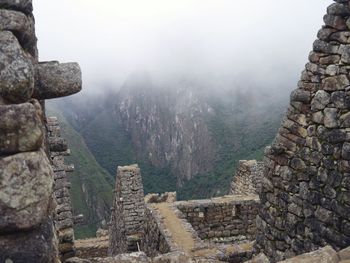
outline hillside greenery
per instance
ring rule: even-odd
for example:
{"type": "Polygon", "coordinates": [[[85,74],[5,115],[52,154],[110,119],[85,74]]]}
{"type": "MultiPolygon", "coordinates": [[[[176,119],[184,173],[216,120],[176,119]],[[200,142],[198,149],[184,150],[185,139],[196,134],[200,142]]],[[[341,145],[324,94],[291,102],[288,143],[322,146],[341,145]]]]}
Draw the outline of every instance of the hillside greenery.
{"type": "Polygon", "coordinates": [[[65,158],[67,164],[74,164],[75,170],[74,172],[68,174],[71,185],[71,198],[74,215],[83,214],[84,216],[84,224],[75,226],[75,237],[78,239],[94,236],[101,219],[101,215],[98,211],[103,206],[103,211],[108,211],[112,204],[114,180],[106,170],[102,168],[96,160],[94,156],[90,151],[81,135],[72,128],[58,109],[52,105],[49,105],[47,111],[47,116],[57,116],[60,124],[62,136],[67,140],[71,154],[65,158]]]}

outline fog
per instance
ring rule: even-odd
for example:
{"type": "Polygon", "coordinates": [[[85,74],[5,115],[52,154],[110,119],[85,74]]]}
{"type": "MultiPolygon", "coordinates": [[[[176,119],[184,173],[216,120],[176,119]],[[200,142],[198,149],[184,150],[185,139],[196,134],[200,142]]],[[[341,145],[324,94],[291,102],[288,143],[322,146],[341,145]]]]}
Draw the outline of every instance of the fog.
{"type": "Polygon", "coordinates": [[[119,88],[132,72],[140,70],[149,72],[152,78],[191,78],[206,82],[215,89],[227,85],[266,87],[287,89],[296,84],[318,30],[323,23],[322,18],[332,0],[253,0],[247,1],[225,0],[60,0],[34,0],[34,8],[40,60],[58,60],[62,62],[77,61],[82,66],[84,88],[85,92],[101,91],[105,87],[119,88]]]}

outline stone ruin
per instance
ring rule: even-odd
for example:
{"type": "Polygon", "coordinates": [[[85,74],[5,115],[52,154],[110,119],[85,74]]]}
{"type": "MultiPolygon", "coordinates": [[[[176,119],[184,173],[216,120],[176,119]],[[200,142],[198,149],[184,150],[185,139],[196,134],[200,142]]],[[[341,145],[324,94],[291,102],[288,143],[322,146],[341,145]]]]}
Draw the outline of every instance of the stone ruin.
{"type": "Polygon", "coordinates": [[[348,0],[337,0],[328,7],[324,20],[325,24],[318,33],[318,39],[313,43],[313,47],[297,88],[291,94],[289,107],[276,137],[271,147],[266,150],[266,170],[262,184],[261,203],[261,208],[258,219],[259,233],[257,239],[257,248],[262,251],[274,262],[317,249],[323,246],[330,245],[337,250],[350,246],[350,98],[350,9],[348,0]]]}
{"type": "Polygon", "coordinates": [[[261,182],[263,177],[264,169],[264,162],[253,160],[240,160],[235,174],[231,184],[230,195],[236,195],[259,194],[261,187],[261,182]]]}
{"type": "Polygon", "coordinates": [[[66,173],[74,170],[74,165],[66,165],[64,161],[64,157],[70,154],[67,143],[61,136],[58,121],[56,117],[47,117],[48,141],[54,174],[54,195],[57,206],[55,207],[54,221],[57,232],[58,246],[61,260],[64,260],[75,255],[74,240],[74,229],[73,231],[74,220],[73,216],[69,190],[70,188],[70,183],[66,173]]]}
{"type": "Polygon", "coordinates": [[[67,262],[76,263],[103,262],[107,263],[130,262],[243,262],[258,263],[268,262],[303,263],[314,262],[345,263],[350,261],[350,115],[349,111],[350,85],[350,0],[337,0],[327,10],[324,20],[325,24],[319,32],[297,88],[291,95],[290,105],[273,144],[266,149],[264,164],[253,161],[241,161],[231,188],[231,195],[207,200],[175,201],[174,195],[152,196],[144,202],[142,182],[139,167],[131,166],[118,168],[115,195],[109,231],[100,231],[98,238],[74,241],[73,220],[66,174],[73,167],[64,164],[64,156],[69,153],[65,141],[60,137],[56,119],[44,117],[45,100],[69,95],[81,90],[81,73],[77,63],[38,62],[32,4],[30,0],[0,0],[0,215],[0,262],[67,262]]]}
{"type": "Polygon", "coordinates": [[[115,194],[114,207],[112,208],[111,221],[109,252],[110,255],[115,255],[123,253],[138,251],[139,244],[143,234],[143,229],[145,209],[144,194],[142,180],[140,170],[137,165],[132,165],[130,166],[118,167],[117,172],[115,190],[115,194]]]}
{"type": "Polygon", "coordinates": [[[0,0],[0,190],[0,262],[34,262],[38,263],[59,262],[58,245],[58,237],[66,243],[69,239],[73,240],[73,236],[67,232],[57,232],[57,227],[62,223],[63,213],[54,213],[57,208],[55,195],[61,186],[55,185],[54,180],[54,153],[49,149],[56,146],[48,143],[48,128],[44,110],[45,106],[44,100],[65,96],[81,91],[81,73],[78,64],[74,63],[38,62],[37,41],[35,34],[34,18],[32,12],[32,2],[28,0],[0,0]]]}

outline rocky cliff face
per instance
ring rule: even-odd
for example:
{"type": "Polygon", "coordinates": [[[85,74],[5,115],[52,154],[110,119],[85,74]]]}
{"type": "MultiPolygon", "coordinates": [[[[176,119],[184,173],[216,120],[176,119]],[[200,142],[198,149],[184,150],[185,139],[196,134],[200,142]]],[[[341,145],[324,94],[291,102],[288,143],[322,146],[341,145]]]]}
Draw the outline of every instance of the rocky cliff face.
{"type": "Polygon", "coordinates": [[[205,121],[205,117],[211,109],[207,104],[201,101],[199,97],[191,88],[184,85],[173,89],[169,89],[155,88],[147,76],[137,76],[127,82],[119,94],[116,110],[121,116],[122,124],[130,136],[132,143],[139,158],[146,158],[156,167],[169,167],[173,174],[176,175],[178,185],[182,185],[186,181],[199,174],[207,173],[212,168],[216,150],[216,145],[209,131],[205,121]]]}

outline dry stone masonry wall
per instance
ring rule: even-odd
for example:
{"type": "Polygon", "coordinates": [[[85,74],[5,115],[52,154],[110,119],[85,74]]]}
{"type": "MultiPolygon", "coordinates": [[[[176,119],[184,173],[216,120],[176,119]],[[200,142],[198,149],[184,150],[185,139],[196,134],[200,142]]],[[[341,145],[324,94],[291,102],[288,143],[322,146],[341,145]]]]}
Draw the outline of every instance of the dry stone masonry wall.
{"type": "Polygon", "coordinates": [[[324,20],[325,24],[318,33],[318,38],[313,44],[313,50],[309,56],[309,61],[306,65],[297,88],[291,95],[290,105],[272,146],[266,150],[266,164],[267,168],[260,197],[262,206],[257,223],[259,230],[257,241],[257,248],[264,252],[273,262],[316,249],[329,244],[337,250],[350,245],[350,111],[350,83],[349,79],[350,65],[350,9],[348,0],[338,0],[328,7],[324,20]]]}
{"type": "Polygon", "coordinates": [[[145,219],[145,206],[143,186],[140,169],[137,165],[132,165],[130,166],[118,167],[117,171],[115,191],[115,200],[111,216],[110,239],[109,252],[111,255],[115,255],[128,252],[137,251],[143,234],[143,227],[145,219]]]}
{"type": "Polygon", "coordinates": [[[73,257],[75,253],[74,244],[73,215],[69,191],[70,185],[66,172],[70,172],[73,171],[73,165],[66,165],[64,162],[64,156],[69,155],[69,150],[66,141],[61,137],[59,124],[56,117],[47,117],[48,136],[48,140],[50,152],[50,156],[53,164],[54,176],[54,195],[57,205],[55,209],[55,214],[54,221],[59,242],[59,252],[62,261],[70,257],[73,257]]]}
{"type": "Polygon", "coordinates": [[[255,240],[256,228],[255,220],[258,212],[259,198],[256,196],[229,196],[204,200],[196,200],[176,202],[177,207],[183,214],[197,232],[200,238],[204,240],[209,239],[215,241],[225,241],[230,242],[234,241],[251,240],[255,240]]]}
{"type": "Polygon", "coordinates": [[[240,160],[235,174],[233,178],[230,191],[230,195],[252,195],[259,194],[261,187],[261,182],[263,177],[264,169],[264,162],[259,162],[255,160],[240,160]]]}
{"type": "Polygon", "coordinates": [[[158,212],[149,205],[146,206],[145,215],[144,236],[143,236],[141,245],[142,251],[144,251],[148,256],[153,257],[159,254],[164,254],[175,250],[172,243],[171,238],[166,230],[166,229],[158,212]]]}
{"type": "Polygon", "coordinates": [[[55,208],[55,201],[53,197],[54,185],[54,176],[47,144],[47,134],[43,100],[72,94],[81,90],[81,73],[78,65],[74,63],[68,63],[69,69],[65,66],[57,70],[60,64],[55,63],[56,74],[52,75],[47,69],[48,63],[39,64],[31,0],[0,0],[0,190],[0,262],[14,262],[43,263],[58,262],[58,254],[56,232],[54,228],[53,219],[55,208]],[[65,79],[69,76],[73,78],[65,79]]]}

